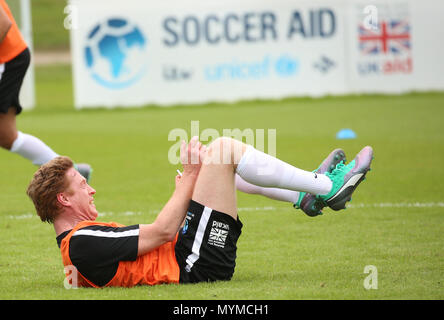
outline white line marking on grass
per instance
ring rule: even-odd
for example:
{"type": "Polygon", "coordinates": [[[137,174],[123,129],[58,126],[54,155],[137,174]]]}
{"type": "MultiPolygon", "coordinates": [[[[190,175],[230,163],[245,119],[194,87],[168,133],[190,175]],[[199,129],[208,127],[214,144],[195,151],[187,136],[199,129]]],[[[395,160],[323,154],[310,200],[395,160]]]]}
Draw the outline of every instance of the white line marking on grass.
{"type": "Polygon", "coordinates": [[[384,203],[362,204],[364,203],[358,204],[351,204],[351,203],[346,206],[349,208],[431,208],[444,207],[444,202],[428,202],[424,203],[418,202],[409,203],[405,202],[400,202],[402,203],[384,203]]]}
{"type": "Polygon", "coordinates": [[[246,211],[275,211],[276,209],[277,208],[270,206],[266,206],[268,207],[239,207],[238,210],[239,212],[246,211]]]}
{"type": "Polygon", "coordinates": [[[26,213],[25,214],[17,215],[9,215],[8,218],[11,219],[19,220],[26,219],[30,219],[36,217],[37,219],[37,215],[36,214],[26,213]]]}
{"type": "Polygon", "coordinates": [[[101,212],[97,215],[100,217],[112,216],[116,215],[121,216],[139,216],[143,214],[142,212],[124,211],[126,212],[121,212],[117,213],[113,212],[101,212]]]}
{"type": "MultiPolygon", "coordinates": [[[[346,207],[355,209],[366,208],[444,208],[444,202],[401,202],[399,203],[372,203],[368,204],[360,203],[353,204],[349,203],[346,207]]],[[[158,214],[161,210],[156,210],[152,209],[146,212],[136,211],[112,212],[102,212],[98,214],[100,218],[104,217],[121,216],[141,216],[147,214],[158,214]]],[[[239,207],[238,210],[240,212],[254,212],[275,211],[279,209],[279,208],[271,206],[266,206],[264,207],[239,207]]],[[[25,214],[13,215],[9,215],[5,217],[15,220],[20,220],[27,219],[38,218],[37,214],[33,213],[23,213],[25,214]]]]}
{"type": "MultiPolygon", "coordinates": [[[[97,216],[101,218],[103,217],[124,216],[141,216],[147,214],[158,214],[162,209],[153,209],[146,212],[137,211],[137,212],[132,211],[116,212],[108,211],[100,212],[97,216]]],[[[242,212],[267,211],[274,211],[278,209],[269,205],[265,207],[239,207],[237,211],[242,212]]],[[[26,214],[14,215],[8,215],[7,218],[16,220],[27,219],[38,218],[37,214],[33,213],[24,213],[26,214]]]]}

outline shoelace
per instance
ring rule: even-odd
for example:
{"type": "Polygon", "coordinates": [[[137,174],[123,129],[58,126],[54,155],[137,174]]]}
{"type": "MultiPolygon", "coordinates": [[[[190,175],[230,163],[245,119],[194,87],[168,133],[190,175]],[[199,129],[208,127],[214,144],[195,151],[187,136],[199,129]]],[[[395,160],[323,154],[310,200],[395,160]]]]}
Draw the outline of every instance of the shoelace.
{"type": "Polygon", "coordinates": [[[332,180],[335,176],[336,178],[338,174],[343,171],[343,169],[345,166],[345,164],[343,160],[342,161],[338,163],[331,173],[330,172],[326,172],[325,175],[329,176],[332,180]]]}

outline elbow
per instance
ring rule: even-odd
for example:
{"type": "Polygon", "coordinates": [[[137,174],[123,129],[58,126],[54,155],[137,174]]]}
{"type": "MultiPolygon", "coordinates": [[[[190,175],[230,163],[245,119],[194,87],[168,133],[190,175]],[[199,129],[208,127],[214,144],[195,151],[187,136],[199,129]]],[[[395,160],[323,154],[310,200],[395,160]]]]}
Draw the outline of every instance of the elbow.
{"type": "Polygon", "coordinates": [[[176,230],[170,226],[158,226],[158,233],[162,243],[170,242],[174,240],[176,236],[177,232],[177,230],[176,230]]]}
{"type": "Polygon", "coordinates": [[[165,243],[166,242],[170,242],[174,241],[175,238],[177,234],[177,230],[171,230],[167,232],[166,232],[164,236],[165,243]]]}

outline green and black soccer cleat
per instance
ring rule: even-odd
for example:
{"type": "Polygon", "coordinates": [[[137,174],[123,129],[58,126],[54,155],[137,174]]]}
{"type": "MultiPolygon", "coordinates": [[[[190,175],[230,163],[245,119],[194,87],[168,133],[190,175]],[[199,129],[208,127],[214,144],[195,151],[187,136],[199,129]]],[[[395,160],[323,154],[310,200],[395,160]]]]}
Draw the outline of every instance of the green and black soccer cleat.
{"type": "MultiPolygon", "coordinates": [[[[324,202],[316,198],[316,196],[312,194],[304,192],[300,192],[298,201],[292,205],[295,207],[293,208],[300,209],[309,216],[313,217],[322,214],[322,209],[326,206],[324,202]]],[[[327,172],[332,172],[336,167],[340,163],[345,163],[346,159],[345,153],[341,148],[333,150],[314,172],[316,174],[324,174],[327,172]]]]}
{"type": "Polygon", "coordinates": [[[365,179],[365,175],[370,171],[370,167],[373,157],[373,150],[369,145],[363,148],[349,164],[339,163],[333,171],[324,173],[332,180],[332,190],[326,195],[317,195],[316,198],[322,202],[326,206],[328,205],[331,209],[336,210],[345,209],[346,202],[351,201],[352,194],[360,183],[365,179]]]}

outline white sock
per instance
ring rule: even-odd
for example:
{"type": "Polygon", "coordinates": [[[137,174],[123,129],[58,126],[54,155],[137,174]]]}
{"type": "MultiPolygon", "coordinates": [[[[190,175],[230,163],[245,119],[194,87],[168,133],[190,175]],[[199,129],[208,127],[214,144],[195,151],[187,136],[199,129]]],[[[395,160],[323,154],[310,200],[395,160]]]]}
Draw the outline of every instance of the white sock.
{"type": "Polygon", "coordinates": [[[328,194],[332,187],[332,183],[329,177],[322,174],[317,174],[299,169],[289,164],[256,149],[251,146],[248,146],[237,167],[236,172],[246,181],[254,185],[266,187],[286,189],[311,193],[317,195],[321,195],[328,194]]]}
{"type": "Polygon", "coordinates": [[[16,153],[22,156],[27,159],[31,160],[34,165],[40,166],[58,156],[54,151],[43,142],[39,139],[33,136],[19,131],[17,139],[14,141],[10,150],[11,152],[16,153]]]}
{"type": "Polygon", "coordinates": [[[243,179],[237,174],[235,176],[235,182],[237,190],[245,193],[252,194],[259,194],[274,200],[283,201],[292,203],[296,203],[298,200],[300,192],[296,191],[276,188],[267,188],[259,186],[254,185],[247,182],[243,179]]]}

